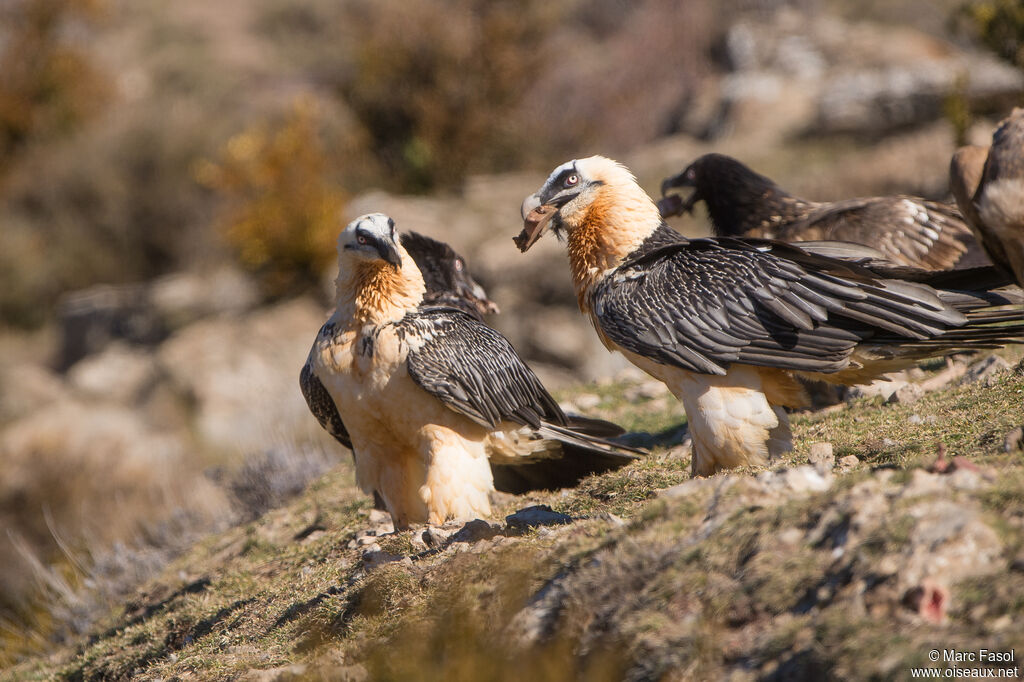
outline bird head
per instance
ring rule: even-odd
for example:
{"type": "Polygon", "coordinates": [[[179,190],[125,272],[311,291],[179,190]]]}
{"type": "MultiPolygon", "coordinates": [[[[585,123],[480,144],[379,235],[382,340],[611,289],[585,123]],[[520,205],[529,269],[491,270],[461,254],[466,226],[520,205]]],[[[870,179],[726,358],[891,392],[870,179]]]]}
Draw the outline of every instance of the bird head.
{"type": "Polygon", "coordinates": [[[382,262],[397,270],[401,270],[402,260],[394,220],[388,216],[381,213],[372,213],[358,217],[348,224],[338,237],[339,260],[355,259],[355,262],[382,262]]]}
{"type": "Polygon", "coordinates": [[[658,203],[659,209],[664,217],[692,213],[696,203],[713,195],[713,183],[719,174],[738,174],[747,168],[731,157],[719,154],[706,154],[697,159],[679,173],[665,178],[661,185],[662,198],[658,203]],[[684,200],[677,194],[669,194],[670,190],[692,188],[692,193],[684,200]]]}
{"type": "Polygon", "coordinates": [[[467,303],[481,315],[500,312],[498,306],[488,298],[486,291],[470,274],[464,258],[454,251],[448,244],[414,232],[406,232],[401,235],[401,244],[416,263],[422,273],[428,292],[447,294],[453,294],[467,303]]]}
{"type": "Polygon", "coordinates": [[[631,172],[620,164],[601,155],[567,162],[557,167],[539,190],[525,199],[521,207],[524,229],[514,240],[521,252],[527,251],[549,227],[560,238],[596,219],[613,229],[621,229],[628,225],[639,226],[644,235],[662,222],[653,201],[640,187],[631,172]]]}

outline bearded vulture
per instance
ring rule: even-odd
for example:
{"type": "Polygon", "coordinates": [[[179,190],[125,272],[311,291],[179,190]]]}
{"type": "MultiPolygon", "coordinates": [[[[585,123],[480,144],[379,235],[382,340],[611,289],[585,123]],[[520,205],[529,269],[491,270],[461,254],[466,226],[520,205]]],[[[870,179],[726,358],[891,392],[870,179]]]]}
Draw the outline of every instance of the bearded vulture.
{"type": "Polygon", "coordinates": [[[952,160],[950,172],[951,188],[961,209],[979,241],[995,265],[1024,287],[1024,109],[1017,108],[996,128],[991,147],[969,146],[958,149],[952,160]]]}
{"type": "Polygon", "coordinates": [[[302,372],[303,390],[314,413],[332,434],[346,433],[354,454],[357,482],[365,492],[379,494],[398,529],[425,522],[437,524],[486,516],[490,513],[489,493],[494,489],[493,465],[513,470],[511,485],[527,485],[553,472],[563,479],[618,467],[635,459],[636,454],[588,432],[609,424],[587,420],[574,425],[502,335],[459,308],[424,304],[426,289],[423,275],[398,238],[393,219],[378,213],[359,217],[344,229],[338,239],[339,274],[336,283],[336,310],[319,331],[302,372]]]}
{"type": "Polygon", "coordinates": [[[581,311],[588,315],[603,343],[664,383],[684,404],[694,448],[693,473],[706,476],[724,468],[761,463],[792,447],[786,407],[803,406],[806,397],[797,376],[844,384],[863,383],[917,360],[966,348],[989,348],[1011,342],[1024,342],[1024,310],[992,308],[1012,300],[989,289],[1007,282],[990,268],[936,273],[891,266],[883,271],[870,264],[832,258],[791,244],[766,240],[727,238],[685,239],[666,225],[656,205],[625,167],[605,157],[596,156],[559,165],[536,193],[526,198],[521,208],[525,226],[515,242],[525,252],[548,227],[566,241],[571,275],[581,311]],[[993,328],[992,323],[1017,323],[993,328]],[[904,280],[890,277],[904,272],[904,280]]]}
{"type": "Polygon", "coordinates": [[[768,238],[788,242],[838,240],[873,246],[881,251],[893,262],[933,270],[988,264],[956,207],[911,196],[890,196],[852,199],[834,202],[812,202],[789,194],[770,179],[757,173],[736,159],[725,155],[712,153],[701,156],[680,173],[665,179],[661,187],[663,198],[658,205],[664,217],[691,211],[697,202],[705,201],[715,236],[768,238]],[[679,188],[694,188],[686,201],[668,191],[679,188]]]}

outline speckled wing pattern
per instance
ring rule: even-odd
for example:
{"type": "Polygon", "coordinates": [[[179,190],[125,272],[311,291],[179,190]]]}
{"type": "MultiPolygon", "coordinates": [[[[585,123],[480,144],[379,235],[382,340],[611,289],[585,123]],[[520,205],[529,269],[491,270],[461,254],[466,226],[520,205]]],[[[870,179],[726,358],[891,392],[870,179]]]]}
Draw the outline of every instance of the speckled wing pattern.
{"type": "Polygon", "coordinates": [[[407,340],[410,348],[407,358],[407,369],[413,380],[426,391],[444,402],[447,406],[480,424],[492,428],[504,420],[537,428],[544,422],[565,426],[567,420],[555,401],[502,335],[461,310],[447,307],[424,307],[408,314],[395,327],[407,340]]]}
{"type": "Polygon", "coordinates": [[[876,279],[869,271],[775,242],[721,238],[695,240],[661,248],[625,262],[595,288],[591,301],[597,321],[608,338],[628,350],[661,363],[700,373],[724,375],[732,362],[800,371],[835,372],[845,368],[856,344],[879,333],[897,339],[927,339],[966,321],[963,315],[943,303],[930,289],[910,283],[876,279]]]}
{"type": "Polygon", "coordinates": [[[957,209],[949,205],[903,196],[845,200],[828,203],[813,204],[804,217],[780,227],[774,236],[785,241],[797,241],[821,239],[847,241],[870,245],[885,253],[895,261],[935,269],[949,269],[961,262],[973,241],[970,230],[957,209]]]}
{"type": "Polygon", "coordinates": [[[310,410],[322,427],[341,444],[351,450],[352,443],[333,399],[320,380],[314,373],[311,365],[307,362],[303,367],[300,373],[300,388],[310,410]]]}

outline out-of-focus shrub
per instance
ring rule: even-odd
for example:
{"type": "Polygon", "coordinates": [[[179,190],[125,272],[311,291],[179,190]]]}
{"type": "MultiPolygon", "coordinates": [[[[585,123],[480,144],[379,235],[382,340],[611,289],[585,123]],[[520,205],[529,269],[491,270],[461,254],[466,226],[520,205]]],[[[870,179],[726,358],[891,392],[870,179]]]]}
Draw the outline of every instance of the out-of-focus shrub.
{"type": "Polygon", "coordinates": [[[352,50],[347,71],[339,76],[339,91],[369,135],[371,144],[385,165],[390,186],[413,190],[456,185],[467,173],[514,165],[524,140],[514,110],[520,98],[543,67],[541,45],[559,24],[560,4],[536,0],[514,2],[507,0],[429,0],[413,3],[402,0],[372,0],[351,3],[341,25],[351,37],[352,50]]]}
{"type": "Polygon", "coordinates": [[[311,98],[299,98],[285,121],[278,128],[262,123],[232,137],[223,148],[219,162],[207,160],[198,163],[195,172],[198,182],[219,192],[227,202],[219,223],[220,229],[243,265],[258,275],[267,294],[280,297],[318,284],[323,271],[335,258],[333,245],[346,199],[345,194],[332,180],[330,164],[319,133],[317,105],[311,98]]]}
{"type": "Polygon", "coordinates": [[[98,131],[93,123],[58,144],[39,145],[8,170],[0,210],[0,323],[31,327],[45,322],[52,315],[54,303],[63,292],[100,283],[124,283],[159,275],[188,264],[208,262],[220,256],[207,233],[213,193],[195,183],[189,172],[195,158],[213,148],[211,127],[198,112],[174,109],[157,118],[154,108],[137,108],[122,113],[115,124],[105,125],[98,131]]]}
{"type": "Polygon", "coordinates": [[[679,3],[666,0],[621,1],[607,0],[565,2],[466,0],[430,0],[414,3],[397,0],[358,0],[347,5],[337,29],[351,49],[338,58],[335,70],[326,74],[368,134],[370,145],[388,172],[384,180],[390,188],[418,191],[458,185],[467,174],[546,165],[568,154],[620,151],[674,131],[707,65],[715,20],[707,0],[679,3]]]}
{"type": "Polygon", "coordinates": [[[101,0],[8,0],[0,6],[0,69],[0,171],[4,170],[15,153],[33,140],[69,132],[105,106],[111,89],[106,79],[94,66],[87,53],[69,39],[69,24],[82,24],[96,18],[101,0]]]}
{"type": "Polygon", "coordinates": [[[1024,68],[1024,4],[1019,0],[973,0],[962,5],[953,17],[953,22],[963,30],[973,35],[1002,58],[1019,67],[1024,68]]]}

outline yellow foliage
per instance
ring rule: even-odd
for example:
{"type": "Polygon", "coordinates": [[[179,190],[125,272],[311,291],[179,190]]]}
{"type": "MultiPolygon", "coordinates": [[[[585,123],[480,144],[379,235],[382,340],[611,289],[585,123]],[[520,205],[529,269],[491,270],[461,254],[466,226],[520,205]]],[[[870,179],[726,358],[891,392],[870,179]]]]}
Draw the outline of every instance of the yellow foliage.
{"type": "Polygon", "coordinates": [[[225,144],[219,161],[203,160],[196,166],[195,175],[200,183],[215,190],[227,200],[227,208],[218,223],[221,231],[243,265],[260,276],[268,294],[283,295],[317,283],[322,272],[334,259],[334,243],[346,198],[345,193],[330,180],[330,166],[318,133],[318,111],[313,99],[299,98],[287,118],[278,128],[259,124],[234,136],[225,144]]]}
{"type": "Polygon", "coordinates": [[[1019,0],[973,0],[962,5],[959,11],[959,19],[966,19],[970,30],[988,47],[994,51],[1001,57],[1019,67],[1024,68],[1024,4],[1019,0]]]}

